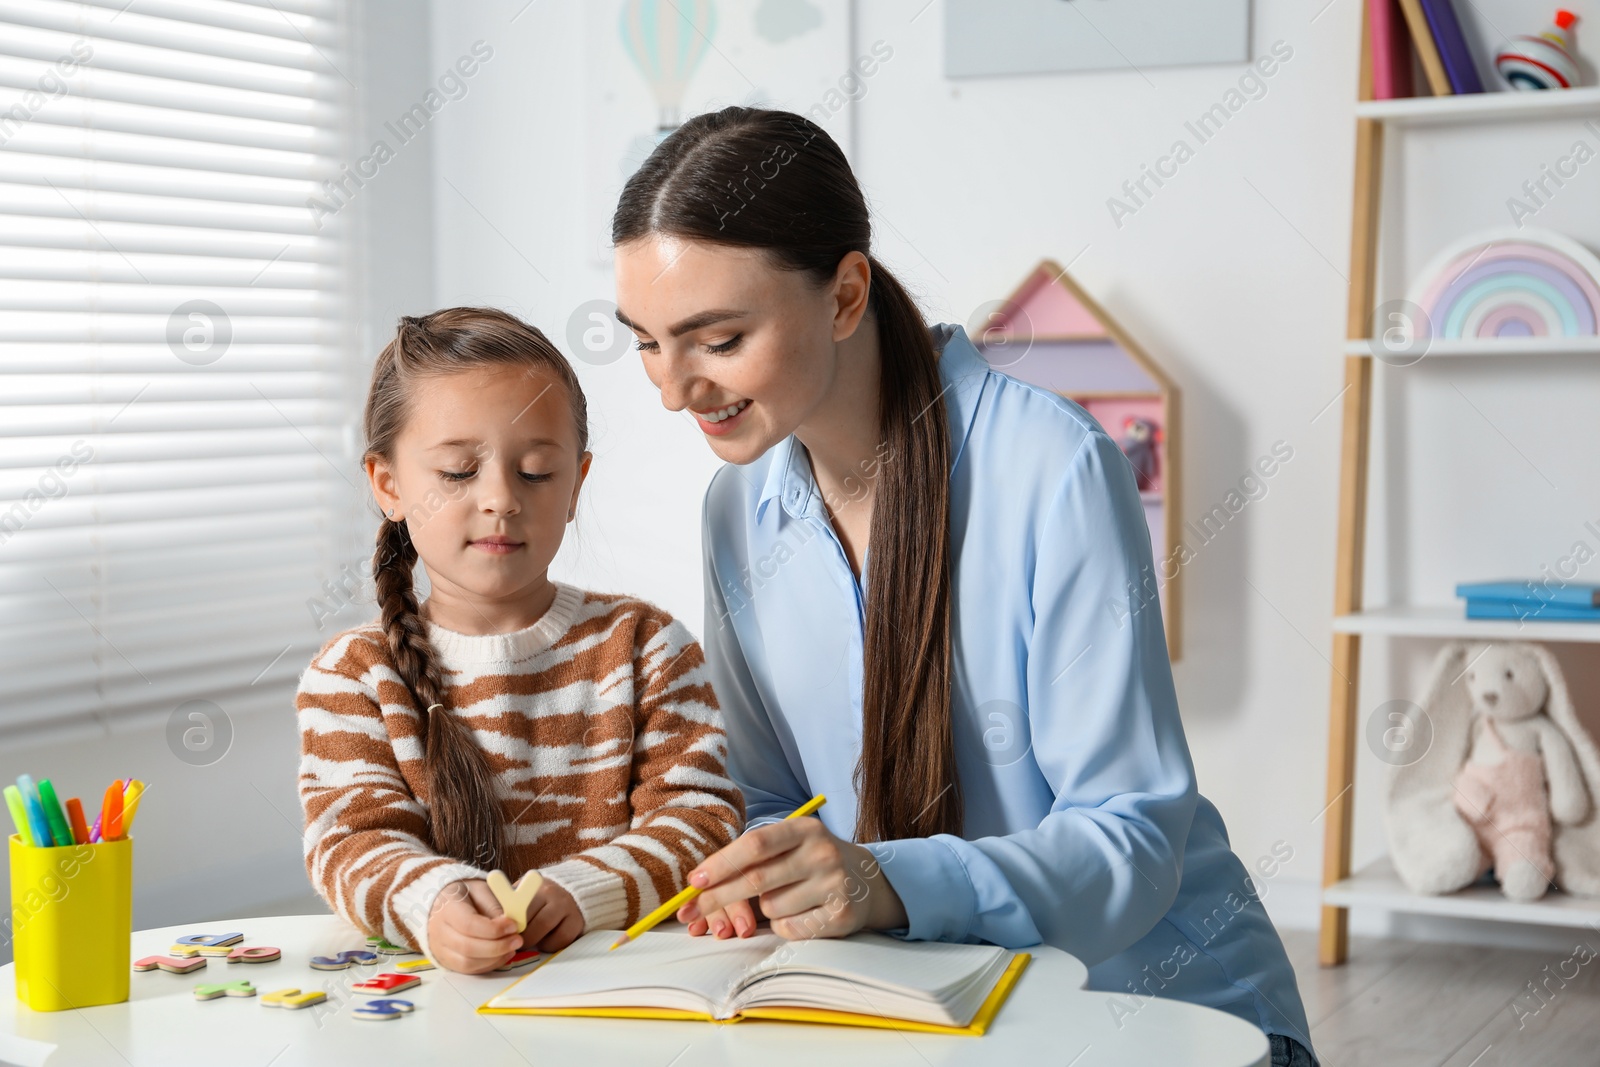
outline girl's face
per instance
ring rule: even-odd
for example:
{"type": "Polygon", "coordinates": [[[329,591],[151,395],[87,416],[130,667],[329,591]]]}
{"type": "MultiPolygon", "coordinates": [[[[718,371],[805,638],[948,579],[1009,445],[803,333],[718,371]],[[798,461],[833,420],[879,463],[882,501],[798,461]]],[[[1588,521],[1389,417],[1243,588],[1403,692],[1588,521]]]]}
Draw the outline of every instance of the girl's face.
{"type": "Polygon", "coordinates": [[[431,581],[430,618],[442,626],[466,633],[515,625],[519,607],[535,603],[552,588],[546,572],[560,545],[566,525],[573,517],[592,454],[581,451],[566,387],[551,373],[539,367],[487,366],[424,378],[415,384],[405,427],[397,439],[392,463],[369,459],[367,472],[380,507],[404,519],[431,581]]]}
{"type": "Polygon", "coordinates": [[[838,343],[853,334],[864,310],[866,276],[851,257],[866,261],[855,252],[845,257],[833,282],[818,288],[803,273],[775,268],[763,251],[653,234],[616,247],[616,279],[620,320],[635,332],[644,367],[669,410],[688,410],[718,458],[737,464],[750,463],[799,427],[824,414],[840,372],[838,343]]]}

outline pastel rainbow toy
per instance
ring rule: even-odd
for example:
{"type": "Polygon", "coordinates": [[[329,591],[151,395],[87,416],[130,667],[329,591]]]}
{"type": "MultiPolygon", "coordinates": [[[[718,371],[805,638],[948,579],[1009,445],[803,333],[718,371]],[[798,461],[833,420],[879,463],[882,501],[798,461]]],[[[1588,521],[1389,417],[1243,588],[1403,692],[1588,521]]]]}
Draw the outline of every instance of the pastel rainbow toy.
{"type": "Polygon", "coordinates": [[[1600,316],[1600,259],[1583,246],[1558,233],[1528,229],[1506,229],[1477,234],[1444,250],[1420,273],[1408,299],[1424,313],[1412,330],[1416,338],[1463,339],[1596,336],[1600,316]]]}
{"type": "Polygon", "coordinates": [[[1570,11],[1560,10],[1556,12],[1555,23],[1538,36],[1520,35],[1512,38],[1495,53],[1495,68],[1512,88],[1520,90],[1539,90],[1569,88],[1578,84],[1580,75],[1578,66],[1572,55],[1573,45],[1571,28],[1578,18],[1570,11]]]}

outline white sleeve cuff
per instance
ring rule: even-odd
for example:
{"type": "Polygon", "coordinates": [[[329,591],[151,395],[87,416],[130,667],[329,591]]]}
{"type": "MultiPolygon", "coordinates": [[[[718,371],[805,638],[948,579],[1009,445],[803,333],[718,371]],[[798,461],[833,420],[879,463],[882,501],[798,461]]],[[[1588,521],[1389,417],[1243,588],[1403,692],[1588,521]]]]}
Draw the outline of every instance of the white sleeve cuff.
{"type": "Polygon", "coordinates": [[[585,932],[600,929],[624,929],[628,915],[628,902],[625,882],[621,875],[580,859],[570,859],[539,870],[540,874],[571,894],[579,907],[585,922],[585,932]]]}
{"type": "Polygon", "coordinates": [[[409,944],[431,959],[431,953],[427,939],[428,919],[437,896],[449,883],[465,879],[486,878],[487,873],[464,863],[450,862],[432,867],[392,894],[389,913],[386,917],[384,938],[398,944],[409,944]]]}

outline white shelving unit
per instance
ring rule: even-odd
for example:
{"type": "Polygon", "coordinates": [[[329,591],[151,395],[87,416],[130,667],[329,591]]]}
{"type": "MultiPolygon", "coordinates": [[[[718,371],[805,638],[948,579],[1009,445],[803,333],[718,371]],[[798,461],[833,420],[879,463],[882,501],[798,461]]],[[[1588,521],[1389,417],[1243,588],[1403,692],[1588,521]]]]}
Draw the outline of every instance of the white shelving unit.
{"type": "Polygon", "coordinates": [[[1401,881],[1386,857],[1368,865],[1355,874],[1323,888],[1324,903],[1348,907],[1373,907],[1390,911],[1488,921],[1513,922],[1564,927],[1588,927],[1600,922],[1600,900],[1575,897],[1553,892],[1537,902],[1523,903],[1508,900],[1496,885],[1478,885],[1448,895],[1424,896],[1412,893],[1401,881]]]}
{"type": "Polygon", "coordinates": [[[1371,339],[1358,339],[1345,342],[1345,356],[1371,356],[1398,364],[1408,363],[1413,360],[1467,357],[1506,357],[1559,355],[1600,356],[1600,337],[1530,337],[1488,342],[1476,340],[1433,340],[1420,347],[1414,358],[1403,349],[1397,350],[1371,339]]]}
{"type": "Polygon", "coordinates": [[[1587,642],[1600,642],[1600,623],[1569,621],[1470,619],[1464,617],[1460,604],[1433,606],[1408,605],[1372,608],[1333,618],[1334,633],[1380,636],[1475,640],[1513,640],[1587,642]]]}
{"type": "Polygon", "coordinates": [[[1600,113],[1600,87],[1583,87],[1562,91],[1532,92],[1506,91],[1444,97],[1421,97],[1387,100],[1363,100],[1356,105],[1356,118],[1382,121],[1391,127],[1537,120],[1600,113]]]}
{"type": "MultiPolygon", "coordinates": [[[[1369,456],[1414,489],[1419,479],[1406,464],[1406,446],[1426,436],[1405,437],[1387,414],[1375,447],[1372,391],[1375,375],[1421,374],[1404,384],[1423,383],[1428,373],[1448,377],[1462,409],[1478,395],[1543,389],[1555,396],[1588,370],[1572,358],[1600,357],[1600,338],[1519,338],[1502,341],[1436,340],[1415,353],[1392,349],[1372,339],[1380,301],[1402,297],[1404,284],[1436,249],[1477,229],[1506,223],[1485,216],[1519,193],[1519,184],[1577,137],[1600,138],[1600,88],[1542,92],[1491,91],[1483,94],[1370,101],[1371,61],[1363,19],[1361,99],[1357,106],[1354,200],[1343,401],[1338,547],[1333,636],[1320,960],[1328,967],[1348,958],[1348,908],[1551,926],[1588,927],[1600,922],[1600,902],[1553,891],[1536,903],[1512,903],[1495,884],[1481,884],[1444,897],[1414,894],[1400,881],[1387,857],[1351,871],[1356,761],[1361,748],[1360,709],[1361,646],[1372,640],[1524,640],[1600,644],[1600,623],[1467,619],[1460,603],[1364,605],[1369,456]],[[1447,147],[1465,144],[1473,146],[1451,164],[1441,164],[1447,147]],[[1379,201],[1393,197],[1392,219],[1385,217],[1379,201]],[[1397,157],[1386,181],[1384,153],[1397,157]],[[1501,367],[1516,373],[1503,379],[1490,377],[1501,367]]],[[[1443,575],[1461,566],[1459,533],[1407,513],[1397,526],[1430,547],[1420,567],[1427,573],[1403,586],[1443,591],[1443,575]]],[[[1540,197],[1533,225],[1559,229],[1592,246],[1600,243],[1600,198],[1565,192],[1553,209],[1540,197]]],[[[1513,477],[1489,481],[1497,512],[1534,525],[1552,521],[1529,506],[1529,495],[1503,497],[1522,482],[1555,485],[1523,455],[1513,477]]],[[[1405,418],[1430,417],[1438,410],[1411,403],[1405,418]]],[[[1502,528],[1497,544],[1517,543],[1502,528]]],[[[1393,543],[1404,559],[1404,542],[1393,543]]]]}

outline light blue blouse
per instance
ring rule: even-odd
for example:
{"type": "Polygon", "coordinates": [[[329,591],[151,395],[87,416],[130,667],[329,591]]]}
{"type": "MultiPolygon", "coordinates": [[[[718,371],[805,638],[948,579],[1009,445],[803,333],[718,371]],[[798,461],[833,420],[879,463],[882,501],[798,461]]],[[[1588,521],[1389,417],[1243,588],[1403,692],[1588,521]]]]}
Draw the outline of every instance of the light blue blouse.
{"type": "MultiPolygon", "coordinates": [[[[1117,1002],[1128,1018],[1153,994],[1218,1008],[1311,1045],[1292,966],[1213,805],[1199,794],[1178,708],[1154,585],[1150,539],[1131,466],[1097,421],[1070,400],[992,370],[958,326],[933,326],[952,440],[953,718],[965,836],[943,835],[868,845],[908,912],[907,939],[985,941],[1016,949],[1042,942],[1070,951],[1090,967],[1090,988],[1127,994],[1117,1002]]],[[[730,772],[744,792],[752,826],[780,818],[818,791],[829,797],[820,817],[835,834],[850,839],[857,818],[852,776],[860,751],[864,597],[830,523],[803,444],[791,436],[749,465],[723,467],[708,488],[704,509],[706,657],[727,721],[730,772]]]]}

